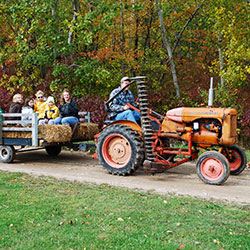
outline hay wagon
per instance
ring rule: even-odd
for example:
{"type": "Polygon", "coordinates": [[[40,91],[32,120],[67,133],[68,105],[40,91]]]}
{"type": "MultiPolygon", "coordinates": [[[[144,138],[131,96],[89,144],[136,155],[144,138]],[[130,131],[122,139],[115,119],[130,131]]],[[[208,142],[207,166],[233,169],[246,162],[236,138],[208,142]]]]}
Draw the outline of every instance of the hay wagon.
{"type": "Polygon", "coordinates": [[[79,123],[73,134],[72,128],[66,125],[38,125],[37,114],[29,114],[29,120],[23,120],[24,115],[27,119],[27,115],[16,113],[4,113],[0,114],[0,162],[9,163],[13,161],[16,153],[45,149],[48,154],[52,156],[57,156],[61,151],[62,147],[73,148],[71,149],[86,151],[93,144],[85,142],[94,139],[94,135],[98,133],[98,125],[90,122],[90,112],[79,112],[80,120],[79,118],[79,123]],[[16,120],[7,120],[11,117],[16,120]]]}

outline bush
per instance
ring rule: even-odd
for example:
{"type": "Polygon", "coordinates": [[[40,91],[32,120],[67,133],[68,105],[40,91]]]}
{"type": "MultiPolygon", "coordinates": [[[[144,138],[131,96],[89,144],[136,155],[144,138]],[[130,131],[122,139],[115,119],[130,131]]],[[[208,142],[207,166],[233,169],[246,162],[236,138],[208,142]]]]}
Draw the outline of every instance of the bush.
{"type": "Polygon", "coordinates": [[[9,92],[8,90],[1,88],[0,89],[0,105],[2,106],[0,106],[2,109],[4,113],[8,112],[10,103],[12,99],[12,97],[9,92]]]}
{"type": "Polygon", "coordinates": [[[104,100],[100,97],[95,97],[86,96],[76,99],[77,102],[79,107],[79,111],[87,111],[91,112],[91,122],[96,123],[100,126],[98,127],[101,128],[102,127],[104,122],[107,118],[108,114],[105,110],[104,104],[104,100]]]}

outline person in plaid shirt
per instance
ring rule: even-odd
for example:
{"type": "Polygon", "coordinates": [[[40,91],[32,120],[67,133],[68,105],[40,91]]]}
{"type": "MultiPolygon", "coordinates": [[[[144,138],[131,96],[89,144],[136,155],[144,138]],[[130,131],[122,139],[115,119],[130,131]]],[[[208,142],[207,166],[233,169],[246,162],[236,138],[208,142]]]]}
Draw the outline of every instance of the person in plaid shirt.
{"type": "MultiPolygon", "coordinates": [[[[129,84],[128,87],[123,90],[112,102],[109,107],[110,107],[110,112],[109,116],[111,120],[121,120],[123,119],[132,121],[136,123],[136,121],[140,119],[140,115],[137,111],[133,110],[129,109],[131,108],[125,103],[128,103],[134,106],[137,106],[133,95],[129,88],[129,84]]],[[[116,94],[124,87],[128,84],[130,83],[130,81],[128,77],[123,77],[121,80],[121,86],[113,90],[110,95],[110,99],[116,94]]]]}

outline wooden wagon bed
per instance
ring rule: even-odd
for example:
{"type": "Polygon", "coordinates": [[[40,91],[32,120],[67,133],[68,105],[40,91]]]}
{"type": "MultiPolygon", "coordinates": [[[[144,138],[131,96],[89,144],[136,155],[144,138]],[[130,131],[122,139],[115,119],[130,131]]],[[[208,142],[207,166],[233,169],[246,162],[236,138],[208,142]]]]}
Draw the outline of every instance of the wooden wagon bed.
{"type": "Polygon", "coordinates": [[[32,146],[32,148],[25,151],[35,150],[45,148],[48,154],[54,156],[58,155],[60,153],[62,146],[75,149],[86,150],[91,146],[95,146],[95,144],[85,143],[86,141],[93,140],[95,135],[98,134],[98,125],[90,122],[90,114],[87,112],[81,112],[78,114],[84,116],[77,125],[77,126],[73,133],[72,127],[65,125],[38,125],[37,114],[31,114],[28,121],[20,120],[25,114],[0,114],[0,160],[3,162],[9,163],[13,161],[16,152],[24,152],[25,146],[32,146]],[[8,120],[8,117],[15,117],[16,120],[8,120]],[[17,150],[17,146],[21,146],[21,150],[17,150]]]}

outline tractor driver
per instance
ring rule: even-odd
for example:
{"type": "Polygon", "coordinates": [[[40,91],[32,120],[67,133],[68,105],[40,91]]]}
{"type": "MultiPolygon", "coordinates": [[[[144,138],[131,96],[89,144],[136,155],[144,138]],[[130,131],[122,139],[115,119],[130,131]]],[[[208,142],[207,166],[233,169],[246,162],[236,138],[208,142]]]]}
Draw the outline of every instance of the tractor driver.
{"type": "Polygon", "coordinates": [[[121,80],[121,86],[117,88],[112,91],[110,95],[110,99],[118,93],[121,89],[127,85],[128,85],[119,95],[114,98],[110,105],[110,112],[109,116],[111,120],[119,120],[123,119],[132,121],[136,123],[136,121],[140,119],[140,115],[137,111],[133,110],[131,110],[129,106],[125,103],[128,103],[132,105],[137,107],[138,106],[135,102],[134,96],[133,95],[129,88],[130,79],[127,77],[123,77],[121,80]]]}

